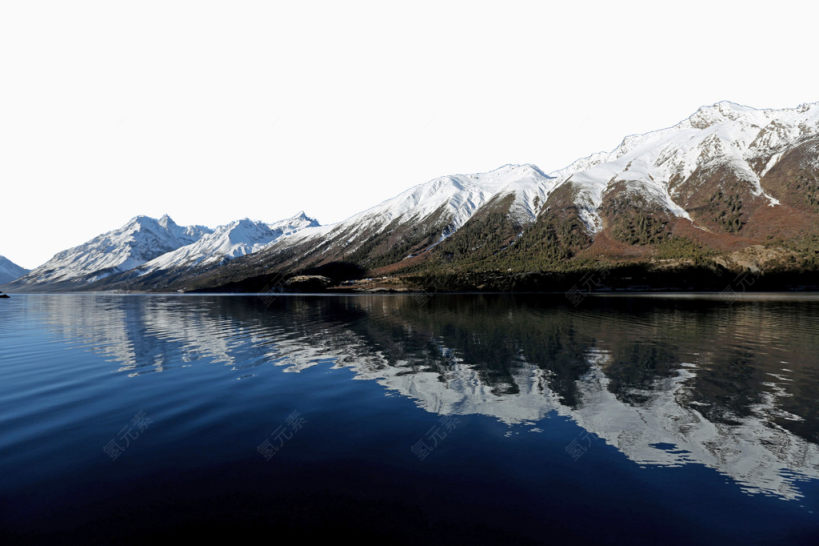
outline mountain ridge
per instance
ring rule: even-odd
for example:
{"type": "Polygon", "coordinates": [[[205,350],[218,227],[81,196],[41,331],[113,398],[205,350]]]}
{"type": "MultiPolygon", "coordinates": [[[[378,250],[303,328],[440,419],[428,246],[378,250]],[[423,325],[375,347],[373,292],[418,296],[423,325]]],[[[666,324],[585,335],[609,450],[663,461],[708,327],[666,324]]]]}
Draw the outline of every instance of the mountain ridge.
{"type": "MultiPolygon", "coordinates": [[[[323,226],[307,220],[267,238],[260,223],[254,224],[260,232],[245,236],[235,248],[224,241],[224,230],[241,220],[197,235],[197,239],[137,263],[146,253],[122,260],[92,260],[92,264],[117,262],[95,274],[86,271],[84,289],[199,289],[243,282],[243,278],[290,275],[339,263],[351,264],[370,275],[495,272],[521,273],[640,262],[656,267],[663,259],[679,266],[700,264],[738,269],[746,259],[732,254],[752,247],[776,245],[776,259],[796,259],[798,267],[812,266],[816,260],[812,250],[819,222],[819,101],[785,109],[759,109],[724,101],[702,107],[674,125],[646,133],[626,135],[613,150],[591,154],[549,173],[532,164],[505,165],[484,173],[445,175],[412,187],[341,222],[323,226]],[[160,272],[175,269],[173,278],[160,272]]],[[[27,276],[52,281],[42,266],[27,276]]],[[[757,269],[771,266],[763,259],[750,265],[757,269]]]]}
{"type": "MultiPolygon", "coordinates": [[[[755,269],[783,266],[775,260],[750,260],[744,250],[779,240],[785,247],[773,252],[775,258],[798,260],[797,268],[816,266],[814,253],[819,197],[819,149],[819,103],[806,103],[793,109],[756,109],[725,102],[703,107],[673,126],[640,135],[628,135],[610,152],[598,152],[551,173],[541,185],[543,201],[533,223],[516,222],[498,194],[491,206],[508,210],[479,215],[475,212],[453,232],[436,217],[418,232],[384,222],[382,229],[400,230],[401,255],[388,255],[386,260],[373,250],[364,255],[323,231],[314,242],[286,238],[257,255],[238,261],[218,276],[191,282],[192,287],[218,286],[223,280],[235,287],[241,278],[322,265],[329,262],[350,260],[371,270],[372,275],[393,275],[426,269],[425,275],[449,273],[551,271],[590,264],[608,266],[620,261],[675,262],[679,266],[701,266],[708,254],[724,255],[706,265],[738,271],[747,265],[755,269]],[[472,256],[491,238],[493,246],[477,264],[472,256]],[[419,265],[420,256],[426,256],[426,263],[419,265]]],[[[392,240],[371,235],[370,250],[394,244],[392,240]]],[[[479,289],[482,283],[447,284],[448,288],[479,289]]]]}

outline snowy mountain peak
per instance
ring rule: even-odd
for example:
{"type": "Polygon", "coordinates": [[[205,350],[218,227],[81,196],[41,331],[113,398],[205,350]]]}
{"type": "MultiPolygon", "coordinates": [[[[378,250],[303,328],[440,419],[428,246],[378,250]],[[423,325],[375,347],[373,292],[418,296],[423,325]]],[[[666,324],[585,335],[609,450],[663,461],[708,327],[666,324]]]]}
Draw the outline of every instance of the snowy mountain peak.
{"type": "Polygon", "coordinates": [[[670,186],[671,182],[685,180],[699,167],[713,166],[715,162],[730,165],[732,170],[752,185],[754,195],[765,196],[773,207],[778,202],[764,192],[758,182],[762,174],[750,162],[758,157],[767,158],[803,138],[819,132],[819,102],[788,109],[756,109],[725,100],[714,104],[701,107],[692,115],[674,126],[642,134],[627,135],[612,152],[594,154],[576,161],[567,167],[551,174],[557,177],[559,185],[570,181],[577,190],[577,200],[588,228],[593,232],[603,229],[599,211],[604,193],[620,181],[637,188],[652,201],[676,216],[690,219],[688,213],[674,201],[670,186]]]}
{"type": "Polygon", "coordinates": [[[167,213],[158,219],[143,215],[134,216],[120,228],[104,233],[81,245],[58,253],[43,265],[30,272],[25,269],[1,282],[15,281],[20,285],[47,285],[57,283],[86,284],[132,270],[145,273],[160,269],[215,264],[256,251],[284,236],[292,234],[308,227],[318,226],[318,222],[301,211],[293,217],[272,223],[267,223],[244,218],[212,229],[204,226],[178,226],[167,213]]]}
{"type": "MultiPolygon", "coordinates": [[[[211,229],[201,226],[179,226],[166,214],[158,219],[137,215],[121,228],[101,235],[83,245],[62,252],[23,279],[33,283],[49,283],[77,279],[90,281],[134,269],[136,274],[159,270],[216,265],[276,244],[271,254],[303,244],[298,251],[322,259],[334,256],[367,255],[377,252],[392,259],[392,255],[415,256],[438,245],[472,219],[483,207],[491,214],[504,214],[519,235],[546,210],[568,209],[582,221],[590,237],[607,228],[629,231],[629,225],[617,227],[619,218],[626,222],[651,216],[663,226],[678,225],[676,218],[686,219],[707,231],[723,229],[718,210],[706,213],[705,209],[731,207],[738,211],[737,199],[744,203],[743,217],[732,218],[730,233],[736,233],[757,209],[774,215],[782,212],[758,208],[791,205],[777,200],[784,190],[767,184],[784,154],[819,134],[819,101],[787,109],[756,109],[725,100],[702,107],[675,125],[647,133],[627,135],[613,150],[594,153],[548,174],[533,164],[506,164],[487,172],[441,176],[410,188],[337,224],[323,226],[303,212],[271,224],[246,218],[211,229]],[[407,252],[395,244],[406,244],[407,252]]],[[[299,253],[294,252],[286,259],[301,264],[299,253]]],[[[810,165],[819,165],[819,161],[807,151],[810,165]]]]}
{"type": "Polygon", "coordinates": [[[158,221],[158,224],[163,227],[167,229],[170,226],[176,226],[176,224],[171,218],[168,214],[164,214],[158,221]]]}
{"type": "Polygon", "coordinates": [[[317,220],[307,215],[304,211],[301,211],[290,218],[269,224],[270,228],[274,230],[281,229],[285,235],[308,227],[316,227],[320,225],[317,220]]]}
{"type": "Polygon", "coordinates": [[[436,178],[410,188],[393,197],[336,224],[310,228],[284,240],[279,248],[285,248],[315,240],[317,245],[323,240],[326,245],[324,252],[329,248],[349,254],[366,243],[387,233],[396,234],[405,229],[414,230],[420,225],[437,234],[436,244],[458,230],[481,208],[497,198],[512,196],[508,211],[509,215],[522,225],[533,223],[556,181],[533,164],[507,164],[487,172],[470,174],[453,174],[436,178]]]}
{"type": "Polygon", "coordinates": [[[312,225],[319,225],[317,220],[309,216],[302,210],[288,220],[290,220],[295,222],[300,221],[306,221],[312,225]]]}
{"type": "Polygon", "coordinates": [[[164,220],[167,222],[170,218],[166,215],[159,219],[153,218],[149,216],[145,215],[137,215],[130,220],[125,226],[141,226],[160,225],[160,220],[164,220]]]}
{"type": "Polygon", "coordinates": [[[226,226],[217,228],[214,232],[216,234],[226,234],[228,239],[231,243],[238,244],[244,243],[269,235],[271,230],[266,224],[245,218],[231,222],[226,226]]]}
{"type": "Polygon", "coordinates": [[[168,217],[164,215],[161,219],[157,219],[144,215],[140,215],[132,218],[121,230],[124,232],[128,232],[133,233],[141,231],[153,231],[172,230],[178,226],[168,217]]]}
{"type": "Polygon", "coordinates": [[[532,221],[537,215],[537,203],[544,202],[553,179],[531,164],[519,165],[509,164],[487,172],[471,174],[457,174],[440,177],[414,187],[342,223],[361,223],[383,227],[393,221],[414,219],[422,220],[441,210],[451,219],[451,228],[456,229],[462,225],[482,206],[495,197],[511,193],[515,195],[514,211],[522,221],[532,221]]]}
{"type": "Polygon", "coordinates": [[[705,129],[715,124],[728,120],[737,121],[745,114],[752,112],[758,112],[756,109],[728,101],[721,101],[714,104],[702,106],[683,123],[687,122],[692,127],[700,129],[705,129]]]}
{"type": "Polygon", "coordinates": [[[102,234],[85,243],[58,253],[47,262],[17,281],[23,284],[42,284],[64,282],[91,282],[138,266],[160,255],[195,241],[212,230],[203,226],[179,226],[166,216],[159,220],[146,216],[136,216],[119,228],[102,234]]]}
{"type": "Polygon", "coordinates": [[[159,256],[139,267],[139,273],[143,275],[161,270],[220,264],[235,258],[258,251],[285,236],[293,234],[306,228],[318,226],[318,222],[302,211],[293,217],[269,224],[247,218],[236,220],[218,227],[194,242],[159,256]]]}
{"type": "Polygon", "coordinates": [[[698,108],[696,112],[713,112],[723,116],[730,117],[744,111],[756,111],[758,109],[727,100],[721,100],[709,105],[703,105],[698,108]]]}
{"type": "Polygon", "coordinates": [[[469,175],[467,176],[478,178],[485,178],[489,175],[494,175],[506,177],[514,177],[535,176],[547,178],[551,178],[548,174],[544,173],[540,168],[533,164],[527,163],[525,164],[505,164],[486,173],[481,173],[469,175]]]}

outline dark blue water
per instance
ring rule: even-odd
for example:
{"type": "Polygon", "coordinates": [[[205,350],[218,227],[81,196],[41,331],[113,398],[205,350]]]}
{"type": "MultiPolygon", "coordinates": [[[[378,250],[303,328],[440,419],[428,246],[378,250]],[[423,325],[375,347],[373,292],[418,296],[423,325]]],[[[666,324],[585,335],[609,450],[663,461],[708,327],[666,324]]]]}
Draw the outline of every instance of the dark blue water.
{"type": "Polygon", "coordinates": [[[819,299],[758,298],[750,301],[674,298],[589,298],[576,308],[561,298],[492,296],[208,297],[175,296],[37,295],[0,300],[0,543],[145,543],[150,539],[289,541],[333,536],[368,543],[511,543],[818,544],[819,534],[819,299]]]}

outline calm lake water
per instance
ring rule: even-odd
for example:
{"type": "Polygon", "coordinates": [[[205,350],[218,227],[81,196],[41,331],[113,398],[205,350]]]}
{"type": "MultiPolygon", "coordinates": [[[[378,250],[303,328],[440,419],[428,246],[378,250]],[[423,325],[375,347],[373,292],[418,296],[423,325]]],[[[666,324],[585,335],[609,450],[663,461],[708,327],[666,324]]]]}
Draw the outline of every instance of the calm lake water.
{"type": "Polygon", "coordinates": [[[532,296],[219,296],[18,295],[0,302],[0,543],[141,543],[163,536],[272,542],[333,534],[381,543],[511,543],[819,544],[819,298],[759,298],[743,301],[708,298],[588,298],[575,307],[564,298],[532,296]]]}

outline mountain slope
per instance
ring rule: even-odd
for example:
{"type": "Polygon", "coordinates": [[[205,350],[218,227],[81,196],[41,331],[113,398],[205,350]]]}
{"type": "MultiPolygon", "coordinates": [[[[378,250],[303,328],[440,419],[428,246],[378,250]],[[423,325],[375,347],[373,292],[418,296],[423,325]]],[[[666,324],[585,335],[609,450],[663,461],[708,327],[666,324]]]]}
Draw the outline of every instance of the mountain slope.
{"type": "Polygon", "coordinates": [[[570,184],[577,193],[576,201],[583,209],[582,215],[590,233],[597,233],[612,224],[612,212],[623,210],[621,205],[608,212],[607,205],[622,195],[630,199],[637,194],[643,199],[642,207],[651,206],[666,213],[669,217],[690,220],[707,230],[735,233],[741,230],[747,220],[734,219],[720,214],[742,202],[748,218],[759,207],[773,207],[783,204],[766,185],[763,179],[777,164],[787,150],[819,132],[819,103],[803,105],[794,109],[760,110],[725,102],[698,109],[693,115],[672,127],[640,135],[627,136],[612,152],[597,154],[553,173],[561,185],[570,184]]]}
{"type": "Polygon", "coordinates": [[[14,288],[44,286],[78,287],[136,267],[165,253],[194,242],[204,235],[211,232],[209,228],[202,226],[178,226],[166,215],[159,219],[141,216],[134,217],[121,228],[102,234],[83,244],[58,253],[47,262],[9,285],[14,288]]]}
{"type": "Polygon", "coordinates": [[[3,256],[0,256],[0,284],[4,284],[12,281],[28,273],[29,270],[21,267],[9,260],[3,256]]]}
{"type": "Polygon", "coordinates": [[[370,270],[372,275],[395,275],[404,272],[505,270],[515,272],[573,268],[575,263],[674,260],[720,254],[737,263],[745,259],[731,254],[776,241],[798,242],[816,235],[819,219],[819,102],[791,109],[761,110],[724,102],[702,108],[674,126],[641,135],[629,135],[612,151],[593,154],[547,175],[532,165],[506,166],[489,173],[443,177],[415,187],[338,225],[306,230],[292,237],[286,237],[259,253],[241,259],[208,278],[189,279],[191,286],[211,286],[277,272],[291,272],[347,260],[370,270]]]}
{"type": "Polygon", "coordinates": [[[263,271],[272,267],[283,269],[296,269],[336,262],[352,262],[366,268],[384,267],[426,252],[440,244],[463,227],[483,207],[503,200],[509,220],[519,227],[534,222],[538,212],[555,182],[533,165],[506,165],[486,173],[444,176],[414,187],[392,198],[336,224],[307,229],[282,239],[259,253],[249,256],[218,274],[219,278],[238,278],[247,270],[263,271]]]}
{"type": "MultiPolygon", "coordinates": [[[[704,254],[731,252],[773,241],[797,241],[816,236],[819,223],[819,103],[804,105],[794,109],[761,110],[724,102],[701,109],[675,126],[642,135],[629,136],[611,152],[594,154],[550,174],[553,181],[535,222],[522,228],[517,240],[504,239],[476,263],[476,253],[481,244],[471,244],[459,264],[445,244],[433,250],[431,263],[441,270],[508,269],[512,271],[555,270],[590,261],[655,261],[659,257],[697,257],[704,254]]],[[[469,238],[485,242],[498,233],[481,228],[469,238]]],[[[464,236],[471,226],[466,224],[459,234],[464,236]]]]}
{"type": "Polygon", "coordinates": [[[334,225],[320,226],[301,215],[279,227],[243,220],[215,229],[169,227],[167,217],[139,228],[128,226],[58,255],[18,282],[52,284],[70,282],[66,288],[180,290],[251,286],[263,290],[272,280],[302,272],[345,271],[336,281],[363,276],[403,278],[408,275],[493,273],[497,278],[535,272],[575,271],[589,267],[643,264],[649,267],[693,266],[730,271],[746,268],[802,271],[819,266],[819,120],[819,102],[788,109],[754,109],[725,101],[701,108],[675,126],[625,138],[613,151],[594,153],[548,175],[533,165],[507,165],[486,173],[440,177],[414,187],[334,225]],[[135,237],[134,232],[165,235],[135,237]]]}
{"type": "Polygon", "coordinates": [[[318,227],[318,221],[301,212],[293,217],[272,223],[267,223],[245,219],[234,221],[216,228],[193,243],[161,255],[133,269],[106,278],[92,284],[94,289],[135,289],[139,290],[164,289],[176,289],[176,280],[192,275],[200,275],[208,271],[219,267],[238,257],[257,252],[272,244],[280,238],[292,235],[306,229],[318,227]]]}
{"type": "Polygon", "coordinates": [[[195,242],[164,254],[138,267],[140,274],[146,274],[157,270],[219,264],[234,258],[258,251],[281,237],[290,235],[308,227],[317,227],[319,223],[301,212],[294,217],[270,224],[248,219],[238,220],[218,227],[195,242]]]}

